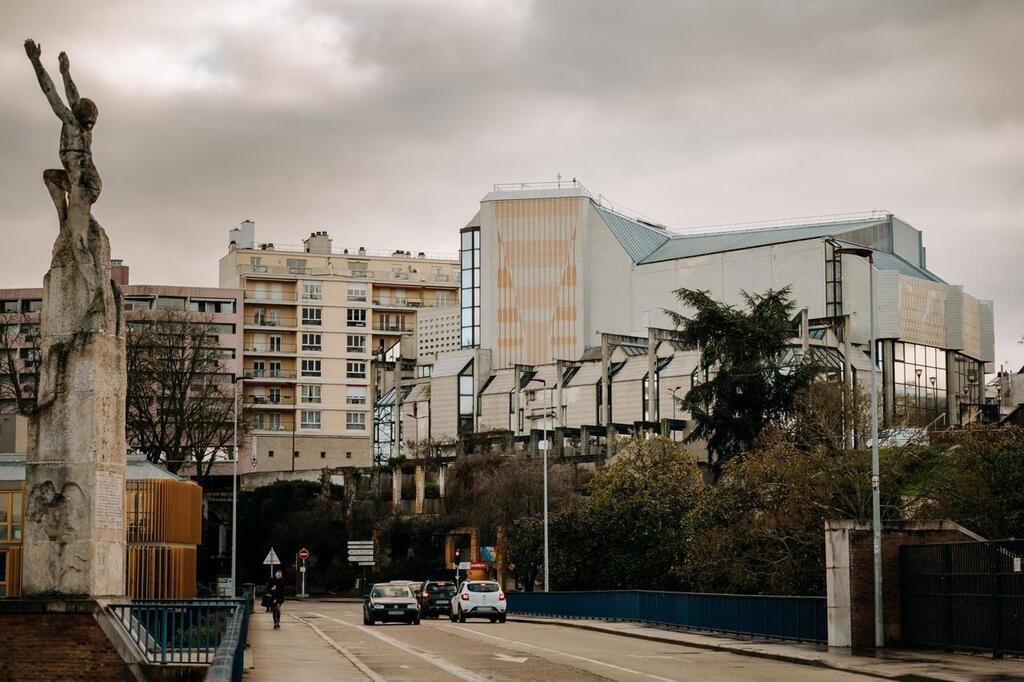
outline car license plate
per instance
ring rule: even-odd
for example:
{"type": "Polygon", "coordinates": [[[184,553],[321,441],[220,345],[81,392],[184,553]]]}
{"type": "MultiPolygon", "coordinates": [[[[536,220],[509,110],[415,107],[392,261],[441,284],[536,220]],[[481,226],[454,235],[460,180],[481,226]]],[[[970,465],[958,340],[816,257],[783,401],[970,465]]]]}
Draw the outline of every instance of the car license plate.
{"type": "Polygon", "coordinates": [[[401,610],[391,610],[387,612],[390,615],[403,615],[405,611],[401,610]]]}

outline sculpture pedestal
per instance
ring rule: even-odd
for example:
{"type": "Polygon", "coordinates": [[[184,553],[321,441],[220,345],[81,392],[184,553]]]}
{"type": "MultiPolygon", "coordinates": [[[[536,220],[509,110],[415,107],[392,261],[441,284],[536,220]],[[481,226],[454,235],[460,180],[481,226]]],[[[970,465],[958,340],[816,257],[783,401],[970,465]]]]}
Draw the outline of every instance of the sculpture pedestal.
{"type": "Polygon", "coordinates": [[[81,332],[73,335],[43,339],[39,385],[40,405],[31,422],[26,467],[26,502],[23,555],[23,595],[89,595],[93,597],[117,597],[125,594],[125,453],[124,338],[104,332],[81,332]]]}

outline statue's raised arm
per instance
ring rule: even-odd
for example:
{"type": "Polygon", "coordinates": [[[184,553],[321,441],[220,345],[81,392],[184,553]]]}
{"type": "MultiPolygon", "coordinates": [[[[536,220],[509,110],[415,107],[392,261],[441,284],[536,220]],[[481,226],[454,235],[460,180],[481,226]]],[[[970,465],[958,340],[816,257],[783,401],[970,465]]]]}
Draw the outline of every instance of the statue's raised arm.
{"type": "Polygon", "coordinates": [[[65,89],[68,106],[73,110],[80,99],[77,88],[71,77],[69,59],[66,52],[59,52],[59,67],[65,89]]]}
{"type": "MultiPolygon", "coordinates": [[[[61,99],[51,79],[40,61],[41,49],[32,39],[27,39],[24,44],[26,53],[33,65],[40,86],[56,115],[66,124],[78,125],[71,110],[61,99]]],[[[65,83],[70,82],[70,76],[67,76],[65,83]]]]}

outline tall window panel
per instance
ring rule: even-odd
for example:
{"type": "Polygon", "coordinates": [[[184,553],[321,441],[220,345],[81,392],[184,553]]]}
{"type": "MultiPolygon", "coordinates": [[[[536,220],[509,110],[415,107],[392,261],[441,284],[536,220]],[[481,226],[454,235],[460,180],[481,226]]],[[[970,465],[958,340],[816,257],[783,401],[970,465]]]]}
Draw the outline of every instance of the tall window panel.
{"type": "Polygon", "coordinates": [[[479,346],[480,338],[480,229],[474,227],[461,230],[460,266],[461,344],[463,348],[479,346]]]}

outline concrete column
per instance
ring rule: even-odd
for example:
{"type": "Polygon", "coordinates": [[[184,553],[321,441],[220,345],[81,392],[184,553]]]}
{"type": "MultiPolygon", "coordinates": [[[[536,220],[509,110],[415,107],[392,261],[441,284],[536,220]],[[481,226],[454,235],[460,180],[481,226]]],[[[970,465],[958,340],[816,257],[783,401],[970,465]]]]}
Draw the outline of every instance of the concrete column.
{"type": "Polygon", "coordinates": [[[519,423],[520,399],[520,386],[522,375],[521,365],[514,365],[514,382],[512,390],[512,414],[510,428],[513,434],[516,435],[520,432],[519,423]]]}
{"type": "Polygon", "coordinates": [[[609,366],[610,360],[610,347],[606,336],[602,334],[601,349],[602,377],[601,381],[602,393],[602,415],[603,423],[606,429],[606,446],[607,454],[611,455],[612,442],[614,438],[614,428],[612,423],[610,372],[609,366]]]}
{"type": "Polygon", "coordinates": [[[800,324],[801,346],[803,355],[806,356],[809,350],[810,341],[809,332],[809,315],[807,307],[800,309],[800,324]]]}
{"type": "Polygon", "coordinates": [[[648,364],[648,393],[647,407],[648,419],[645,421],[654,422],[658,421],[659,416],[657,410],[656,368],[657,358],[657,342],[655,338],[655,330],[649,327],[648,334],[648,350],[647,354],[648,364]]]}
{"type": "Polygon", "coordinates": [[[882,404],[883,408],[882,415],[882,428],[891,427],[895,411],[895,396],[893,370],[893,341],[889,339],[881,340],[881,354],[882,404]]]}
{"type": "Polygon", "coordinates": [[[414,475],[415,477],[415,513],[419,514],[423,513],[424,509],[426,472],[422,465],[416,466],[414,475]]]}
{"type": "Polygon", "coordinates": [[[558,428],[564,427],[563,408],[563,379],[565,368],[561,360],[555,361],[556,377],[555,404],[555,427],[558,428]]]}
{"type": "Polygon", "coordinates": [[[395,393],[393,423],[393,453],[395,457],[400,457],[402,453],[402,402],[401,404],[402,390],[401,353],[396,358],[394,376],[395,393]]]}
{"type": "Polygon", "coordinates": [[[955,364],[956,352],[951,350],[945,351],[946,359],[946,411],[947,415],[946,426],[959,425],[960,421],[959,416],[959,401],[957,396],[961,391],[957,374],[955,370],[955,364]]]}
{"type": "Polygon", "coordinates": [[[847,314],[843,319],[843,354],[844,358],[843,381],[843,402],[846,415],[844,422],[844,437],[847,447],[851,449],[856,447],[855,438],[855,420],[856,412],[854,402],[855,397],[853,379],[853,368],[850,360],[853,356],[852,339],[851,341],[852,330],[851,317],[847,314]]]}

